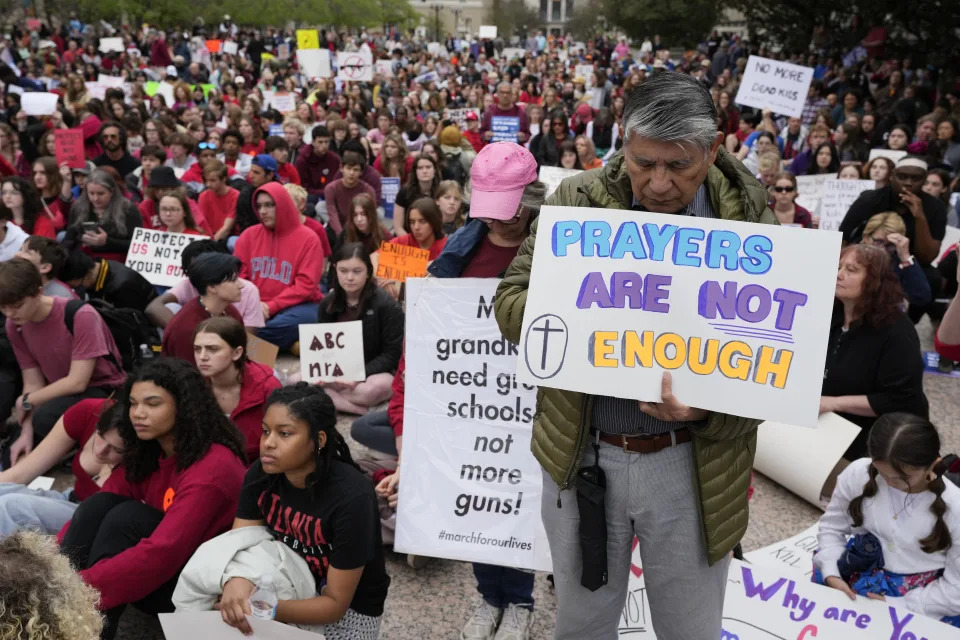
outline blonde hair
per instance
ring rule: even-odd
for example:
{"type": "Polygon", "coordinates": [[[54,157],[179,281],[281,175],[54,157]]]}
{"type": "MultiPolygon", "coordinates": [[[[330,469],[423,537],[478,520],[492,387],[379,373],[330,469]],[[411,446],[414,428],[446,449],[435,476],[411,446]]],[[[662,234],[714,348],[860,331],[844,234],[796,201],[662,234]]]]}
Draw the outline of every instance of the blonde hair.
{"type": "Polygon", "coordinates": [[[459,183],[454,180],[444,180],[438,184],[437,199],[448,194],[453,193],[462,201],[464,200],[464,195],[459,183]]]}
{"type": "Polygon", "coordinates": [[[283,127],[291,127],[296,129],[301,136],[303,135],[306,129],[305,124],[297,116],[293,115],[294,116],[287,116],[284,120],[282,124],[283,127]]]}
{"type": "Polygon", "coordinates": [[[775,171],[780,169],[780,158],[778,154],[774,152],[765,152],[759,156],[757,165],[758,169],[758,172],[769,171],[775,171]]]}
{"type": "Polygon", "coordinates": [[[96,590],[86,584],[72,568],[66,556],[61,555],[53,538],[29,531],[19,531],[0,541],[0,575],[4,575],[0,587],[0,640],[89,640],[100,637],[104,621],[97,610],[99,595],[96,590]]]}
{"type": "Polygon", "coordinates": [[[293,200],[299,213],[302,210],[308,199],[308,193],[305,188],[299,185],[290,183],[284,185],[284,188],[293,200]]]}
{"type": "Polygon", "coordinates": [[[876,231],[882,231],[888,234],[897,233],[902,235],[906,233],[905,223],[899,214],[895,212],[884,212],[873,215],[869,218],[862,233],[862,242],[867,242],[876,231]]]}

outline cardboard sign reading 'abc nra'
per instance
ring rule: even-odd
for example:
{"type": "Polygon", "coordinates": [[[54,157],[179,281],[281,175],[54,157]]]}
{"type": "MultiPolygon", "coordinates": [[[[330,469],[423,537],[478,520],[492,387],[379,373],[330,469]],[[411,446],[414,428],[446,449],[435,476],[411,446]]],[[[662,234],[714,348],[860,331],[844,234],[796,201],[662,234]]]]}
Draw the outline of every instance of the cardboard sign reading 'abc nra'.
{"type": "Polygon", "coordinates": [[[151,230],[137,227],[134,232],[124,265],[137,272],[153,285],[171,287],[178,283],[182,278],[181,253],[186,246],[198,240],[208,239],[208,236],[151,230]]]}
{"type": "Polygon", "coordinates": [[[520,381],[593,394],[660,402],[663,371],[672,372],[674,393],[681,402],[709,410],[812,427],[817,420],[840,245],[840,233],[645,212],[545,206],[540,216],[520,344],[518,367],[520,381]]]}
{"type": "Polygon", "coordinates": [[[299,325],[301,379],[310,382],[326,381],[361,382],[366,380],[362,328],[362,321],[309,324],[299,325]]]}

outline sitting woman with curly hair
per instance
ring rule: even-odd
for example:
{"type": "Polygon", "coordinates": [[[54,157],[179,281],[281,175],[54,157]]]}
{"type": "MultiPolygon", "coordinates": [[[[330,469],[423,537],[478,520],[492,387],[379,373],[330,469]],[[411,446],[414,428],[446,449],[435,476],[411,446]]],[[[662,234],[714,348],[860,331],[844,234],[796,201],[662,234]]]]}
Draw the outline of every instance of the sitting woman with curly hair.
{"type": "Polygon", "coordinates": [[[62,532],[61,547],[85,581],[101,593],[100,608],[108,618],[101,638],[112,638],[125,604],[133,603],[141,610],[152,613],[172,611],[171,597],[181,570],[200,544],[229,529],[246,469],[242,437],[223,412],[200,372],[180,359],[156,359],[149,362],[129,377],[118,402],[123,415],[116,426],[124,444],[123,464],[114,471],[100,492],[82,502],[62,532]]]}
{"type": "Polygon", "coordinates": [[[904,293],[891,265],[889,254],[884,249],[864,244],[847,246],[841,253],[835,292],[835,301],[827,352],[819,412],[835,412],[861,427],[861,431],[843,456],[851,461],[868,455],[867,444],[870,431],[877,417],[891,412],[903,412],[927,418],[928,403],[923,390],[922,379],[924,367],[917,332],[902,309],[904,293]]]}
{"type": "Polygon", "coordinates": [[[101,633],[103,621],[97,609],[98,594],[93,588],[85,584],[72,569],[67,558],[59,553],[53,539],[38,533],[21,531],[0,540],[0,575],[5,576],[0,583],[0,640],[91,640],[101,633]]]}

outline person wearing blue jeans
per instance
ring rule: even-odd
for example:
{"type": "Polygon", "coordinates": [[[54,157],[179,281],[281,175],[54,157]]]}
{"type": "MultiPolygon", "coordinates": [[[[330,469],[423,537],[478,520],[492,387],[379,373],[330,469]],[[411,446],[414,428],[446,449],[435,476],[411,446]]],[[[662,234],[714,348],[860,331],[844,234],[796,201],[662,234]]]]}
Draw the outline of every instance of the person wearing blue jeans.
{"type": "Polygon", "coordinates": [[[271,343],[282,349],[288,349],[299,340],[299,325],[316,323],[320,305],[316,303],[302,303],[283,310],[278,314],[267,319],[265,326],[257,330],[258,337],[271,343]]]}

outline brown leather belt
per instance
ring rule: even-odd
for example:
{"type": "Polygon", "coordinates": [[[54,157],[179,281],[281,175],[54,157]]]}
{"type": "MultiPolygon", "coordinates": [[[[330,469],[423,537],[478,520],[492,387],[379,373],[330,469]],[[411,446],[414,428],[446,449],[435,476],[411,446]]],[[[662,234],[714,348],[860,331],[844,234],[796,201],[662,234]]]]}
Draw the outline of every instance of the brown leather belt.
{"type": "Polygon", "coordinates": [[[615,435],[593,430],[591,434],[591,438],[597,438],[601,441],[622,448],[625,452],[647,454],[656,453],[666,448],[691,441],[693,433],[687,428],[682,428],[664,434],[631,436],[625,435],[615,435]]]}

